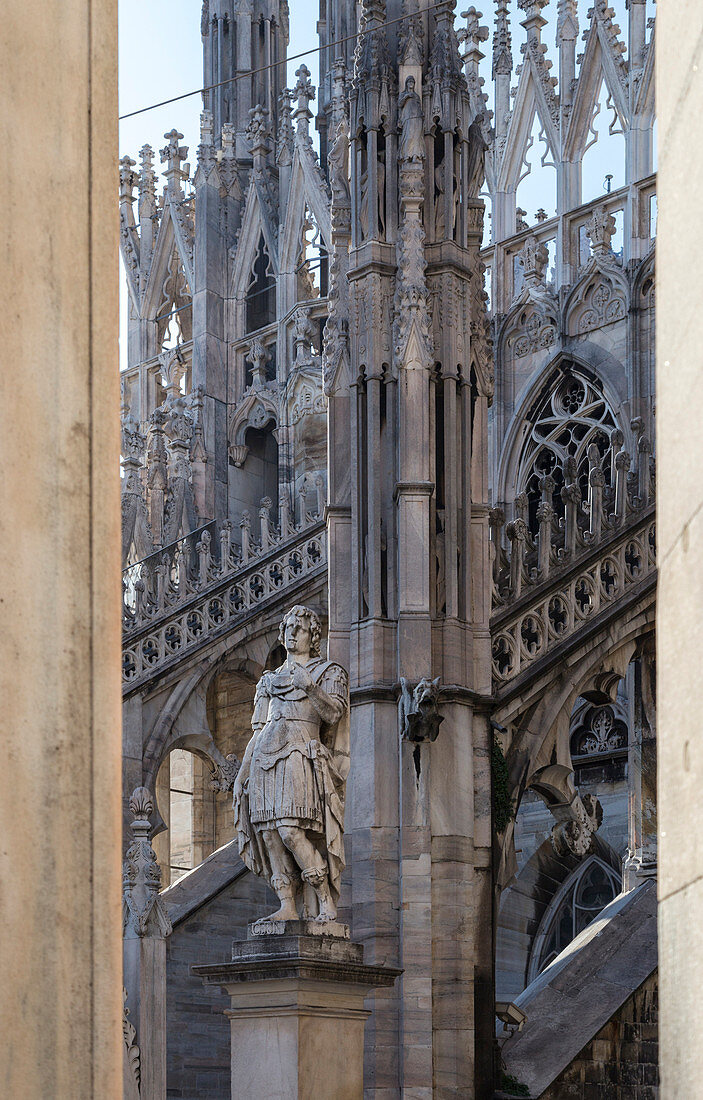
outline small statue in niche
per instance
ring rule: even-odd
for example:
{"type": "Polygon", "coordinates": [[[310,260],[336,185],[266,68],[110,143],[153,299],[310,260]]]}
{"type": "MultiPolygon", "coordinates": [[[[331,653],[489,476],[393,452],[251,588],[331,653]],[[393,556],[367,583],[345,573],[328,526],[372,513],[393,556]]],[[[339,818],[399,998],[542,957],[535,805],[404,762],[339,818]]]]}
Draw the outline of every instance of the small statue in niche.
{"type": "Polygon", "coordinates": [[[344,859],[343,839],[345,783],[349,765],[348,678],[344,668],[320,657],[321,625],[318,617],[312,609],[297,604],[286,614],[280,626],[279,641],[286,647],[286,660],[277,670],[264,673],[256,688],[252,725],[253,731],[233,791],[235,828],[240,855],[248,868],[268,881],[281,903],[277,912],[256,922],[297,920],[302,907],[302,916],[324,922],[335,921],[344,859]]]}
{"type": "MultiPolygon", "coordinates": [[[[444,160],[435,167],[435,188],[436,192],[435,203],[435,216],[434,237],[436,241],[444,239],[446,235],[445,228],[445,195],[444,160]]],[[[457,184],[459,155],[457,151],[454,158],[455,164],[452,176],[452,215],[451,238],[453,239],[455,233],[459,194],[457,184]]]]}
{"type": "Polygon", "coordinates": [[[413,690],[406,678],[400,678],[401,694],[399,712],[402,739],[413,742],[436,741],[443,716],[438,713],[439,689],[440,677],[434,679],[422,678],[413,690]]]}
{"type": "Polygon", "coordinates": [[[415,80],[414,76],[407,76],[405,83],[405,88],[399,99],[400,135],[399,148],[399,159],[400,163],[421,162],[424,158],[424,120],[421,100],[415,89],[415,80]]]}
{"type": "Polygon", "coordinates": [[[337,125],[335,138],[328,154],[328,162],[333,201],[338,205],[347,203],[350,197],[349,180],[349,129],[346,117],[343,117],[337,125]]]}
{"type": "MultiPolygon", "coordinates": [[[[385,239],[385,153],[381,152],[378,156],[377,163],[377,206],[380,237],[385,239]]],[[[369,198],[368,169],[365,169],[361,177],[361,200],[359,214],[360,226],[363,239],[368,239],[370,231],[369,216],[369,198]]]]}
{"type": "Polygon", "coordinates": [[[468,144],[469,142],[467,177],[467,197],[473,199],[478,197],[485,180],[485,157],[488,146],[483,136],[482,125],[485,113],[481,112],[476,117],[469,127],[468,134],[468,144]]]}

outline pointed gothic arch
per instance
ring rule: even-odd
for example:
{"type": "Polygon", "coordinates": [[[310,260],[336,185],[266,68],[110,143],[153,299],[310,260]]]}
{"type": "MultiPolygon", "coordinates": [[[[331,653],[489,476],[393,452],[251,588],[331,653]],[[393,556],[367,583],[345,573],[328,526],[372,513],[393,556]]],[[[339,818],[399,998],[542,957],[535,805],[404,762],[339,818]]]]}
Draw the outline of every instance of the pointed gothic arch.
{"type": "Polygon", "coordinates": [[[232,277],[231,286],[232,298],[241,303],[247,296],[257,256],[263,239],[264,247],[273,276],[279,275],[278,247],[266,213],[262,208],[259,193],[252,180],[247,191],[242,219],[231,265],[232,277]]]}
{"type": "Polygon", "coordinates": [[[590,128],[597,101],[603,81],[623,129],[627,127],[630,115],[627,96],[620,73],[620,62],[613,51],[612,35],[594,11],[579,72],[578,84],[564,144],[564,159],[570,161],[580,161],[588,144],[590,128]]]}
{"type": "Polygon", "coordinates": [[[533,942],[527,973],[527,984],[531,983],[602,911],[620,892],[622,884],[621,876],[615,868],[598,855],[589,856],[574,869],[555,894],[545,912],[533,942]]]}
{"type": "Polygon", "coordinates": [[[543,451],[552,453],[551,469],[542,471],[553,475],[554,468],[562,469],[567,455],[572,455],[581,465],[591,442],[597,442],[596,436],[599,432],[608,433],[618,427],[624,434],[626,445],[630,438],[630,429],[616,413],[621,403],[609,383],[579,356],[560,350],[544,367],[517,405],[506,434],[498,480],[498,500],[507,504],[514,502],[517,495],[525,491],[535,463],[543,451]],[[567,431],[570,422],[582,424],[583,431],[573,432],[568,440],[560,438],[562,428],[567,431]],[[550,434],[547,430],[548,419],[554,420],[554,432],[550,434]],[[542,422],[544,433],[541,438],[534,431],[542,422]],[[564,406],[557,411],[555,401],[564,406]]]}
{"type": "Polygon", "coordinates": [[[560,155],[558,133],[553,112],[541,82],[534,71],[534,61],[526,59],[520,79],[506,138],[505,148],[497,180],[497,190],[516,193],[535,121],[538,117],[549,151],[556,163],[560,155]]]}
{"type": "Polygon", "coordinates": [[[563,306],[563,332],[570,336],[579,336],[627,318],[631,299],[630,287],[626,276],[616,262],[603,262],[600,257],[592,256],[587,265],[584,273],[571,289],[563,306]]]}

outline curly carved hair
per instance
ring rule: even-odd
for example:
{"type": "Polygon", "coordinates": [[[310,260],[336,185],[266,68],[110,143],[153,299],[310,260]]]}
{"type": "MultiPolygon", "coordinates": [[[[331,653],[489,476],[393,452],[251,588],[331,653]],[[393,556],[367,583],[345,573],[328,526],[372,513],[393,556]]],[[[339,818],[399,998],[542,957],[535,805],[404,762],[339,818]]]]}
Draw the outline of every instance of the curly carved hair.
{"type": "Polygon", "coordinates": [[[285,645],[285,629],[289,619],[293,616],[307,620],[309,626],[311,638],[310,648],[311,656],[320,657],[320,647],[322,631],[320,619],[316,613],[310,608],[303,605],[295,605],[286,613],[280,624],[278,639],[279,644],[285,645]]]}

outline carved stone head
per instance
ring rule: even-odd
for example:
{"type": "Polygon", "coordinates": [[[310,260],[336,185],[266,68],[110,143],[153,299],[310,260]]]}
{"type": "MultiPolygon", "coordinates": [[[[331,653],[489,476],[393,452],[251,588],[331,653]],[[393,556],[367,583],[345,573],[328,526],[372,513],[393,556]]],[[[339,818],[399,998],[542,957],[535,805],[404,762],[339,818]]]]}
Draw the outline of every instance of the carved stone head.
{"type": "Polygon", "coordinates": [[[302,620],[310,632],[310,656],[319,658],[322,630],[320,620],[315,611],[303,605],[295,605],[286,614],[280,624],[278,639],[279,643],[287,649],[286,640],[286,628],[292,620],[302,620]]]}
{"type": "Polygon", "coordinates": [[[424,676],[418,683],[413,693],[413,698],[414,708],[418,711],[431,709],[437,705],[438,700],[440,677],[433,680],[424,676]]]}

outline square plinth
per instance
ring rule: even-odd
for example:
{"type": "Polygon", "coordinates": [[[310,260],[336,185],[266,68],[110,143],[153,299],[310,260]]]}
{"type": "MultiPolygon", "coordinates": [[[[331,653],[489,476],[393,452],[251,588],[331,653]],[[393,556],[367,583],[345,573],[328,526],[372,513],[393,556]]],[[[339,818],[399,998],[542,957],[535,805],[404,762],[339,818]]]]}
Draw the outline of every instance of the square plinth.
{"type": "Polygon", "coordinates": [[[331,926],[318,925],[309,933],[304,922],[286,922],[283,930],[265,934],[250,927],[247,940],[234,940],[231,962],[191,968],[207,984],[219,984],[230,997],[231,1045],[232,1098],[261,1097],[270,1100],[308,1100],[312,1097],[333,1097],[337,1100],[361,1100],[363,1093],[363,1028],[370,1011],[364,1007],[364,998],[375,989],[391,985],[402,971],[388,967],[364,965],[362,945],[352,943],[345,935],[333,935],[331,926]]]}

